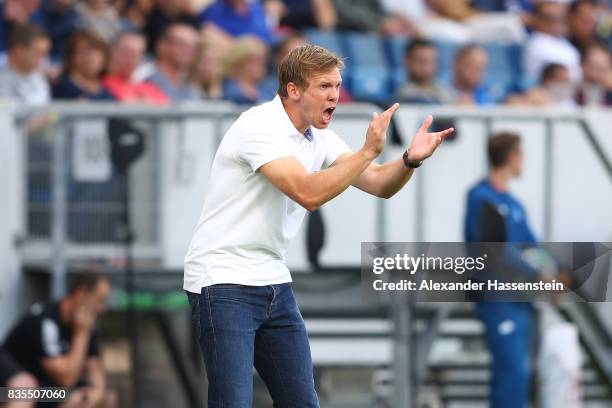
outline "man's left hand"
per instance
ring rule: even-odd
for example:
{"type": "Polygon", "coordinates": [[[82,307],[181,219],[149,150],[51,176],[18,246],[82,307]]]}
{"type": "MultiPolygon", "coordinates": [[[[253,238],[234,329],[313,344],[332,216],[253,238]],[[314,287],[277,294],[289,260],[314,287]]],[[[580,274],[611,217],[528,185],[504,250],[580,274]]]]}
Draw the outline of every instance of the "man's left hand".
{"type": "Polygon", "coordinates": [[[425,159],[431,156],[437,148],[443,141],[446,138],[454,132],[454,128],[449,128],[440,132],[429,133],[427,129],[432,125],[433,118],[430,114],[424,121],[420,129],[418,130],[413,139],[409,150],[408,159],[411,161],[417,162],[425,159]]]}

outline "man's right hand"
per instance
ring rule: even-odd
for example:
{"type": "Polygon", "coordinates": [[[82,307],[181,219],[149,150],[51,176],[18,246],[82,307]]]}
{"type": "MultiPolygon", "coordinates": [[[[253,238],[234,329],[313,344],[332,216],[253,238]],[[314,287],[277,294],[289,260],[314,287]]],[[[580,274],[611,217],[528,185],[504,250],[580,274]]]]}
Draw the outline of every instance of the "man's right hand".
{"type": "Polygon", "coordinates": [[[372,156],[372,158],[378,157],[383,151],[386,141],[387,132],[390,122],[393,113],[399,108],[399,104],[397,102],[381,114],[373,113],[372,118],[367,131],[365,144],[363,148],[365,152],[372,156]]]}
{"type": "Polygon", "coordinates": [[[93,328],[97,317],[96,313],[94,309],[89,302],[85,302],[79,306],[75,314],[74,319],[74,325],[76,331],[81,331],[90,332],[93,328]]]}

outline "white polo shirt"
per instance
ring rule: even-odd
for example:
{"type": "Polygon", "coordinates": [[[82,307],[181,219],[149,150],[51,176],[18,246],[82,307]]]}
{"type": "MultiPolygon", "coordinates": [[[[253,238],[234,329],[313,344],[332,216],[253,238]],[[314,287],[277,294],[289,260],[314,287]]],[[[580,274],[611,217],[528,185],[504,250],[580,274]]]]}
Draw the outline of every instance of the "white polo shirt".
{"type": "Polygon", "coordinates": [[[298,231],[306,212],[304,208],[289,198],[268,181],[264,175],[257,171],[264,164],[283,157],[294,156],[312,173],[328,167],[342,154],[351,150],[332,130],[321,130],[311,127],[312,142],[294,127],[283,107],[280,97],[276,96],[274,100],[252,108],[242,114],[226,133],[216,153],[212,166],[209,187],[200,218],[186,256],[184,266],[184,290],[195,293],[201,293],[201,287],[222,283],[231,283],[258,286],[291,282],[291,276],[283,261],[288,245],[298,231]]]}

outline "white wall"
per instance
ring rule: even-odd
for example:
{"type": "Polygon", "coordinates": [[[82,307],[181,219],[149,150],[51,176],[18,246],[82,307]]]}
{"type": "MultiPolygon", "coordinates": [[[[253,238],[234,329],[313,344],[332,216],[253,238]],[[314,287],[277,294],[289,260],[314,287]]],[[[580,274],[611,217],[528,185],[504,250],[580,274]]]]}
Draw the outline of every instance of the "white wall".
{"type": "Polygon", "coordinates": [[[14,106],[0,103],[0,162],[2,166],[0,173],[0,325],[0,342],[4,339],[5,335],[29,301],[27,293],[24,289],[24,278],[20,271],[21,266],[15,246],[15,239],[22,233],[23,208],[22,171],[21,138],[17,133],[13,125],[14,106]]]}

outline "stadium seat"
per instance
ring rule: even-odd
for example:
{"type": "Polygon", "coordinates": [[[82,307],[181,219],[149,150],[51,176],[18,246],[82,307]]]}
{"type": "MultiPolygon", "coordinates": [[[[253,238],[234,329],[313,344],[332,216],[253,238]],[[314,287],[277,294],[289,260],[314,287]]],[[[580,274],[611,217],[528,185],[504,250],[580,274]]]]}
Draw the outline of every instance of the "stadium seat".
{"type": "Polygon", "coordinates": [[[351,96],[356,100],[380,102],[387,100],[390,95],[390,81],[388,70],[381,67],[356,66],[346,75],[348,78],[348,86],[351,96]]]}
{"type": "Polygon", "coordinates": [[[388,38],[386,43],[387,47],[387,51],[390,68],[391,84],[392,93],[399,88],[406,82],[406,71],[404,67],[404,59],[405,49],[408,42],[407,37],[393,36],[388,38]]]}
{"type": "Polygon", "coordinates": [[[337,32],[333,32],[317,30],[307,30],[304,34],[310,44],[321,46],[333,52],[342,57],[346,57],[346,52],[340,34],[337,32]]]}
{"type": "Polygon", "coordinates": [[[518,78],[516,49],[511,45],[507,45],[491,43],[489,44],[483,44],[482,47],[487,51],[488,57],[488,64],[485,81],[486,85],[491,89],[496,96],[496,100],[504,97],[508,91],[512,90],[518,78]]]}
{"type": "Polygon", "coordinates": [[[347,54],[354,66],[362,66],[388,68],[387,56],[385,50],[384,43],[381,37],[377,35],[357,32],[351,32],[343,35],[347,48],[347,54]]]}
{"type": "Polygon", "coordinates": [[[382,101],[388,98],[390,93],[390,73],[385,45],[381,37],[377,35],[352,32],[344,34],[344,40],[347,47],[347,56],[352,68],[348,75],[350,79],[348,84],[351,95],[357,100],[382,101]]]}
{"type": "Polygon", "coordinates": [[[453,73],[453,68],[455,55],[459,47],[459,45],[455,43],[445,42],[437,41],[439,42],[435,42],[438,53],[438,79],[445,83],[449,83],[452,81],[453,73]]]}

